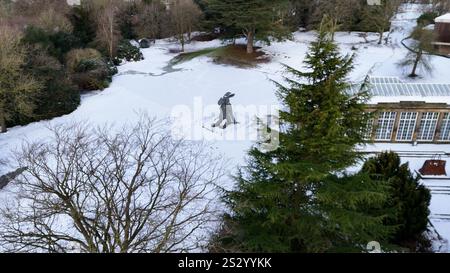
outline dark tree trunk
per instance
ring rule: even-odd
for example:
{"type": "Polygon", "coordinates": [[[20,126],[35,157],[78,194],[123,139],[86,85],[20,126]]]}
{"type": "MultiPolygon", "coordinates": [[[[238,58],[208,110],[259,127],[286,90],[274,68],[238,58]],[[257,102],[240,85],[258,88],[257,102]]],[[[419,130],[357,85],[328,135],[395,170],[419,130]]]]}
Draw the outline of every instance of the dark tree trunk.
{"type": "Polygon", "coordinates": [[[247,34],[247,52],[248,54],[252,54],[254,51],[254,33],[253,31],[249,31],[247,34]]]}
{"type": "Polygon", "coordinates": [[[382,44],[383,39],[384,35],[384,31],[381,31],[379,34],[379,39],[378,44],[382,44]]]}
{"type": "Polygon", "coordinates": [[[181,47],[181,52],[184,52],[185,50],[185,41],[184,34],[180,36],[180,41],[181,45],[182,49],[181,47]]]}
{"type": "Polygon", "coordinates": [[[417,77],[416,70],[417,72],[417,68],[422,56],[422,52],[418,52],[416,56],[415,63],[414,61],[413,69],[410,75],[408,76],[413,77],[417,77]]]}
{"type": "Polygon", "coordinates": [[[4,133],[7,132],[6,121],[3,115],[0,112],[0,133],[4,133]]]}

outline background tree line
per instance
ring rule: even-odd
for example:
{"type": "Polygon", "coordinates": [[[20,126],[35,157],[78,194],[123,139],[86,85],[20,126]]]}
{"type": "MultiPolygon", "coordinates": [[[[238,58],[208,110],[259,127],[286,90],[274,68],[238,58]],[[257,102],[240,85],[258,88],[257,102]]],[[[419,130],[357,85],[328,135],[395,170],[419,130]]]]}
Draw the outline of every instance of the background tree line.
{"type": "MultiPolygon", "coordinates": [[[[0,24],[2,39],[1,49],[4,53],[0,60],[4,79],[0,83],[0,126],[3,133],[7,127],[43,119],[47,119],[69,113],[79,105],[81,91],[102,89],[108,86],[116,70],[115,65],[119,65],[124,59],[137,61],[143,58],[138,49],[130,44],[129,40],[142,38],[153,39],[172,37],[180,42],[180,51],[184,51],[184,45],[192,39],[205,39],[193,36],[194,31],[205,31],[208,39],[218,38],[234,40],[240,38],[245,38],[247,42],[247,53],[252,53],[255,41],[269,42],[272,40],[289,38],[290,34],[301,27],[307,29],[318,29],[325,18],[330,31],[369,31],[379,33],[379,43],[383,42],[385,33],[390,27],[390,20],[400,6],[401,0],[383,0],[381,6],[369,6],[366,0],[278,0],[274,1],[262,0],[134,0],[82,0],[80,5],[70,6],[65,1],[51,0],[2,0],[0,4],[0,24]],[[17,60],[11,64],[10,58],[17,60]]],[[[432,9],[437,15],[449,10],[448,0],[431,0],[432,9]]]]}
{"type": "Polygon", "coordinates": [[[53,0],[5,0],[0,2],[0,52],[0,66],[2,77],[0,84],[0,132],[5,132],[7,127],[60,116],[71,112],[77,108],[80,102],[80,91],[101,90],[107,87],[117,70],[115,66],[120,64],[124,59],[137,61],[143,58],[138,48],[131,45],[129,40],[142,38],[155,39],[175,36],[182,45],[191,38],[191,33],[198,28],[201,11],[191,0],[173,0],[168,2],[141,0],[126,1],[118,0],[82,0],[80,5],[70,6],[65,1],[53,0]]]}

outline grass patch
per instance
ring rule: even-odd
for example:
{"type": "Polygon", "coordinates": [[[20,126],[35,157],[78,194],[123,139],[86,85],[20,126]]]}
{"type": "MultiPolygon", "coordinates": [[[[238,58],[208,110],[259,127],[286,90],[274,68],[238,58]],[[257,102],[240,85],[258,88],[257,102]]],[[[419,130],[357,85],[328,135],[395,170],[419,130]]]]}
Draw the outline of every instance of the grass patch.
{"type": "Polygon", "coordinates": [[[191,52],[186,53],[182,53],[177,56],[171,60],[171,62],[174,66],[175,65],[192,60],[193,59],[201,56],[208,55],[216,51],[221,48],[208,48],[202,50],[191,52]]]}
{"type": "Polygon", "coordinates": [[[204,56],[208,56],[212,58],[215,63],[220,64],[236,66],[242,68],[249,68],[254,67],[262,63],[266,63],[270,61],[270,57],[265,52],[261,51],[259,47],[255,47],[255,52],[249,55],[246,51],[246,45],[229,45],[222,47],[214,48],[210,48],[192,52],[186,53],[182,53],[175,57],[171,62],[172,65],[176,65],[185,62],[189,61],[197,57],[204,56]]]}
{"type": "Polygon", "coordinates": [[[270,56],[265,53],[261,51],[259,47],[255,47],[253,53],[249,54],[247,53],[245,45],[230,45],[221,48],[214,52],[214,62],[220,64],[231,65],[243,68],[250,67],[254,67],[262,63],[266,63],[270,62],[270,56]]]}

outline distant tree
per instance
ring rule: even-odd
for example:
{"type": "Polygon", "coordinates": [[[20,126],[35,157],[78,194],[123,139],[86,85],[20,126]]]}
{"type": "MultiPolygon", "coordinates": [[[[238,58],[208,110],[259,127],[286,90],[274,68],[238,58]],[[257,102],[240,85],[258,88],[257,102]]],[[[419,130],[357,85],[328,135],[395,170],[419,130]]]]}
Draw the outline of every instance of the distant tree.
{"type": "Polygon", "coordinates": [[[209,5],[210,0],[203,0],[205,5],[204,10],[204,20],[202,24],[203,29],[209,30],[214,35],[225,41],[231,41],[235,44],[236,39],[244,36],[242,29],[237,26],[231,25],[225,21],[221,13],[220,14],[220,9],[216,8],[210,8],[210,3],[209,5]]]}
{"type": "MultiPolygon", "coordinates": [[[[361,4],[359,0],[320,0],[310,4],[313,6],[313,10],[314,21],[316,25],[324,21],[324,17],[327,17],[328,24],[333,25],[334,30],[343,29],[349,30],[352,28],[354,17],[354,11],[359,9],[361,4]]],[[[331,34],[334,35],[334,33],[331,34]]]]}
{"type": "Polygon", "coordinates": [[[285,11],[285,16],[284,20],[289,27],[294,31],[298,30],[299,27],[308,27],[309,24],[313,16],[313,9],[312,0],[289,0],[287,7],[285,11]]]}
{"type": "Polygon", "coordinates": [[[78,37],[84,47],[88,47],[94,40],[96,36],[96,27],[95,18],[93,14],[93,10],[88,8],[90,7],[85,4],[81,4],[73,7],[69,13],[68,17],[73,27],[73,34],[78,37]]]}
{"type": "Polygon", "coordinates": [[[88,8],[92,10],[92,14],[96,22],[96,40],[99,45],[105,50],[106,55],[111,60],[115,57],[117,46],[119,42],[121,37],[119,21],[119,16],[120,7],[125,3],[120,0],[91,0],[85,2],[88,8]]]}
{"type": "Polygon", "coordinates": [[[437,12],[439,15],[444,14],[448,12],[450,12],[450,1],[448,0],[432,0],[427,2],[431,2],[432,6],[431,10],[437,12]]]}
{"type": "Polygon", "coordinates": [[[72,25],[65,12],[58,11],[51,7],[50,8],[42,12],[38,17],[36,22],[36,26],[41,28],[49,32],[65,32],[70,33],[73,29],[72,25]]]}
{"type": "Polygon", "coordinates": [[[390,28],[391,24],[391,20],[397,11],[400,6],[402,2],[401,0],[381,0],[381,5],[366,5],[363,11],[362,20],[361,24],[365,26],[366,29],[374,29],[378,32],[379,36],[378,44],[382,44],[384,37],[384,33],[390,28]]]}
{"type": "Polygon", "coordinates": [[[408,46],[408,52],[403,60],[398,64],[402,67],[408,67],[412,66],[412,70],[408,77],[417,77],[417,71],[420,67],[426,72],[431,72],[433,68],[430,61],[430,57],[427,53],[433,52],[434,49],[432,43],[435,38],[434,32],[423,28],[424,27],[419,26],[411,33],[410,37],[412,42],[408,46]]]}
{"type": "Polygon", "coordinates": [[[223,176],[223,162],[219,157],[212,155],[204,145],[171,138],[166,125],[144,117],[134,126],[127,126],[116,132],[109,126],[97,128],[79,124],[52,127],[50,137],[44,141],[25,143],[17,156],[17,162],[28,169],[13,182],[18,190],[8,193],[8,202],[0,203],[0,244],[3,251],[22,252],[74,252],[101,253],[152,252],[156,253],[185,252],[199,249],[206,240],[210,226],[215,217],[215,206],[210,196],[216,182],[223,176]]]}
{"type": "Polygon", "coordinates": [[[12,12],[13,2],[10,0],[3,0],[5,1],[0,1],[0,24],[4,24],[7,23],[3,21],[9,20],[12,15],[13,15],[12,12]]]}
{"type": "Polygon", "coordinates": [[[48,26],[57,28],[62,26],[71,27],[67,23],[65,16],[71,8],[66,1],[56,0],[14,0],[11,11],[12,17],[10,23],[20,28],[23,28],[30,25],[40,26],[38,27],[48,26]]]}
{"type": "Polygon", "coordinates": [[[186,12],[185,18],[185,22],[187,27],[187,33],[189,42],[190,41],[192,37],[192,32],[196,30],[200,27],[200,23],[203,18],[203,13],[201,9],[199,7],[193,0],[189,0],[186,4],[185,12],[186,12]]]}
{"type": "Polygon", "coordinates": [[[200,20],[202,15],[202,12],[198,6],[191,0],[171,0],[169,3],[169,10],[170,22],[174,32],[175,36],[181,45],[181,51],[185,51],[184,50],[186,39],[190,40],[191,34],[194,28],[200,20]]]}
{"type": "Polygon", "coordinates": [[[247,53],[253,53],[255,40],[269,41],[270,37],[279,38],[284,38],[289,36],[289,35],[280,17],[281,11],[287,7],[288,2],[285,0],[208,0],[208,8],[209,12],[215,14],[216,23],[225,27],[239,30],[247,39],[247,53]]]}
{"type": "Polygon", "coordinates": [[[0,132],[3,133],[8,129],[6,125],[9,118],[14,114],[19,113],[26,116],[32,116],[35,108],[33,98],[36,92],[40,91],[41,84],[28,74],[24,72],[23,67],[25,63],[26,50],[21,42],[21,35],[19,31],[3,25],[0,28],[0,113],[0,132]]]}
{"type": "Polygon", "coordinates": [[[339,22],[338,20],[334,18],[329,16],[328,14],[324,14],[322,18],[322,20],[318,28],[320,32],[321,31],[328,31],[326,32],[330,34],[331,41],[332,39],[334,42],[335,34],[339,29],[339,22]]]}
{"type": "Polygon", "coordinates": [[[166,7],[162,1],[143,1],[138,4],[138,8],[137,21],[135,27],[135,31],[136,35],[140,38],[153,38],[153,39],[165,37],[167,35],[172,35],[172,31],[170,28],[168,12],[166,9],[166,7]]]}
{"type": "Polygon", "coordinates": [[[387,209],[391,209],[395,210],[395,217],[388,219],[389,224],[399,226],[390,241],[395,244],[407,247],[414,251],[428,248],[431,244],[424,234],[427,230],[428,222],[428,217],[430,212],[428,208],[430,204],[431,196],[430,191],[423,185],[419,183],[420,178],[412,175],[407,163],[401,164],[400,158],[395,152],[385,152],[373,158],[368,159],[362,168],[362,172],[369,174],[373,179],[381,181],[388,181],[390,188],[390,197],[388,198],[387,209]]]}
{"type": "Polygon", "coordinates": [[[131,1],[127,1],[123,3],[120,7],[118,14],[118,27],[120,31],[122,38],[129,40],[138,38],[136,31],[136,26],[138,22],[139,6],[139,1],[133,0],[131,1]]]}

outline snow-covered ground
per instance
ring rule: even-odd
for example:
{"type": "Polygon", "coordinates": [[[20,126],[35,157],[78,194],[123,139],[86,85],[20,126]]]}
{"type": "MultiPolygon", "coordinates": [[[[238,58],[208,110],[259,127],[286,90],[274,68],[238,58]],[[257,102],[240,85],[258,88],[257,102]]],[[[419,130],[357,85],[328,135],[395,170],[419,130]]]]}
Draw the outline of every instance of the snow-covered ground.
{"type": "MultiPolygon", "coordinates": [[[[214,149],[230,160],[230,174],[234,172],[237,165],[244,164],[246,152],[254,142],[254,138],[242,131],[251,128],[252,115],[263,116],[267,114],[266,108],[270,109],[278,105],[273,80],[282,81],[284,73],[282,63],[299,69],[303,69],[303,62],[309,43],[315,39],[315,32],[296,32],[292,41],[274,43],[269,46],[262,45],[262,49],[272,56],[272,62],[249,69],[214,64],[209,57],[199,57],[173,67],[168,67],[170,60],[177,55],[169,52],[170,48],[179,48],[176,44],[168,40],[159,40],[151,48],[142,50],[146,60],[127,63],[119,67],[119,74],[115,76],[110,87],[103,91],[83,96],[81,106],[71,114],[48,121],[43,121],[8,129],[8,133],[0,134],[0,158],[9,158],[12,152],[25,139],[33,140],[44,139],[49,135],[48,124],[61,124],[78,121],[94,124],[113,123],[117,124],[132,123],[137,119],[138,114],[143,111],[160,118],[171,117],[175,123],[184,128],[184,134],[195,139],[206,138],[214,149]],[[229,90],[237,95],[232,100],[235,113],[240,124],[228,128],[225,132],[219,129],[211,130],[210,124],[218,114],[217,100],[229,90]]],[[[369,34],[367,38],[370,42],[366,43],[359,33],[340,32],[336,34],[336,40],[339,44],[343,53],[356,54],[355,68],[350,77],[351,82],[361,81],[369,73],[374,76],[396,76],[405,81],[412,81],[406,77],[408,71],[404,71],[396,65],[408,52],[400,43],[409,33],[415,25],[416,19],[422,12],[419,5],[405,5],[393,21],[393,31],[389,37],[390,43],[386,45],[377,45],[377,34],[369,34]]],[[[432,214],[439,216],[432,220],[439,233],[450,240],[450,217],[438,217],[450,214],[450,195],[434,194],[431,208],[432,214]]],[[[421,82],[450,83],[450,59],[439,57],[431,57],[434,72],[416,80],[421,82]]],[[[186,47],[187,51],[221,46],[221,42],[217,40],[208,42],[193,42],[186,47]]],[[[450,145],[418,145],[414,149],[426,151],[450,152],[450,145]]],[[[407,144],[400,144],[390,147],[382,146],[367,148],[375,151],[386,149],[399,150],[412,148],[407,144]]],[[[405,161],[416,162],[410,165],[415,169],[420,164],[419,160],[413,160],[409,157],[404,157],[405,161]]],[[[0,167],[0,174],[9,171],[8,167],[0,167]]],[[[436,184],[450,185],[449,181],[440,181],[436,184]]]]}

